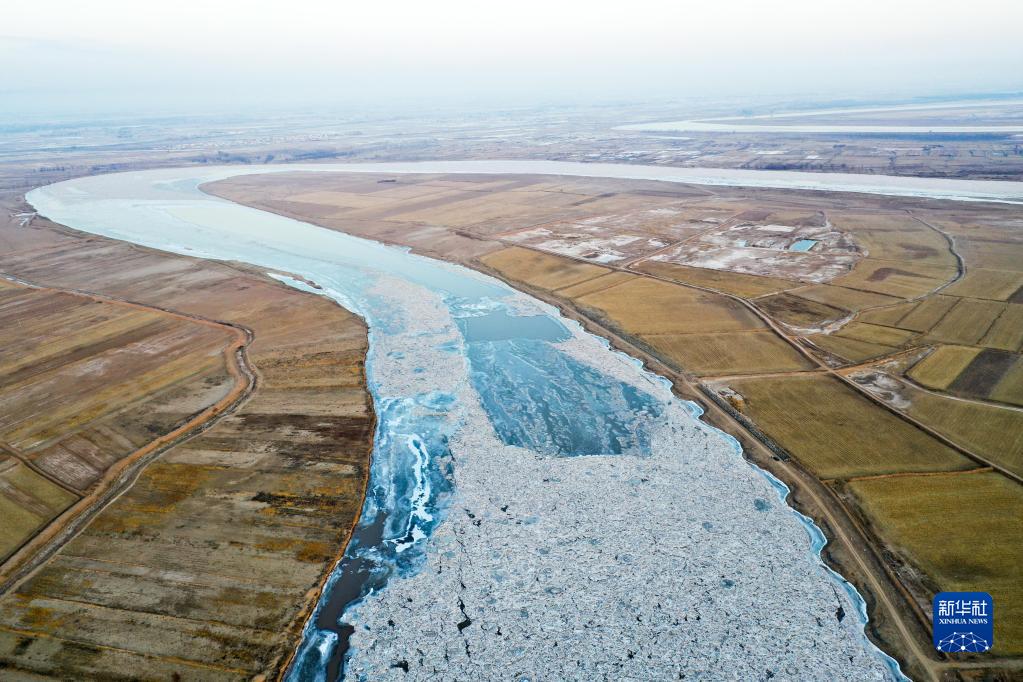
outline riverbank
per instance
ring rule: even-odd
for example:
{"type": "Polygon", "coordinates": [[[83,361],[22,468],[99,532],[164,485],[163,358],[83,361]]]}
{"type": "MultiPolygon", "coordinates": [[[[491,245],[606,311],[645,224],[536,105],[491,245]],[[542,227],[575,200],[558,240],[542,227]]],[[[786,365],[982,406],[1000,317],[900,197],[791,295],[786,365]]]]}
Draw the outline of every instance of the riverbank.
{"type": "MultiPolygon", "coordinates": [[[[713,400],[701,389],[697,378],[670,366],[632,339],[552,292],[509,277],[481,261],[479,254],[503,248],[500,243],[471,238],[463,232],[460,239],[442,241],[444,248],[431,248],[410,234],[407,239],[384,238],[395,245],[409,246],[416,252],[457,263],[506,282],[511,286],[556,307],[563,316],[580,324],[588,331],[608,341],[613,348],[641,361],[648,370],[671,381],[674,393],[681,399],[695,402],[704,409],[702,420],[736,438],[742,446],[744,456],[785,483],[790,489],[788,504],[815,521],[829,540],[821,555],[828,565],[855,586],[865,598],[871,617],[866,628],[871,639],[898,659],[906,674],[926,680],[936,673],[928,670],[931,654],[916,643],[927,640],[928,633],[919,621],[904,615],[913,612],[903,588],[892,579],[879,555],[881,551],[874,538],[865,534],[849,512],[819,480],[790,458],[781,459],[776,451],[723,405],[713,400]]],[[[232,200],[245,202],[248,197],[230,190],[229,182],[205,186],[206,190],[232,200]]],[[[295,219],[319,222],[315,219],[279,205],[272,206],[259,202],[254,205],[295,219]]]]}
{"type": "MultiPolygon", "coordinates": [[[[421,208],[428,209],[440,208],[440,204],[439,204],[436,202],[432,201],[428,203],[428,205],[421,208]]],[[[594,270],[598,271],[602,269],[597,268],[594,270]]],[[[559,287],[554,287],[557,288],[561,288],[562,285],[557,286],[559,287]]],[[[313,278],[313,281],[316,281],[316,278],[313,278]]],[[[443,182],[441,182],[441,185],[443,185],[443,182]]],[[[513,183],[513,185],[516,185],[516,183],[513,183]]],[[[510,191],[515,191],[514,189],[510,191]]],[[[320,235],[317,235],[317,239],[318,237],[320,235]]],[[[193,214],[188,214],[191,215],[195,215],[193,214]]],[[[592,267],[590,266],[585,266],[588,267],[592,267]]],[[[605,185],[608,183],[604,183],[605,185]]],[[[249,233],[245,233],[243,234],[247,234],[249,233]]],[[[175,247],[179,247],[181,246],[177,246],[175,247]]],[[[505,187],[507,186],[506,184],[505,187]]],[[[561,200],[563,199],[558,199],[561,200]]],[[[594,184],[596,184],[595,182],[594,184]]],[[[649,191],[648,189],[647,191],[649,191]]],[[[604,196],[603,194],[602,196],[604,196]]],[[[115,220],[117,220],[116,218],[115,220]]],[[[254,225],[253,227],[255,227],[254,225]]],[[[311,234],[310,236],[312,236],[311,234]]],[[[220,243],[219,241],[218,243],[220,243]]],[[[733,587],[732,585],[731,587],[733,587]]]]}
{"type": "MultiPolygon", "coordinates": [[[[0,220],[0,270],[7,275],[229,324],[252,330],[244,351],[259,385],[213,426],[157,452],[92,519],[65,536],[52,557],[0,600],[0,662],[13,674],[82,678],[161,675],[230,680],[280,676],[301,640],[302,628],[359,515],[368,474],[374,414],[366,388],[363,365],[367,342],[365,325],[358,318],[323,298],[307,296],[246,267],[173,255],[77,232],[37,217],[28,222],[0,220]]],[[[153,409],[152,401],[139,403],[135,409],[153,409]]],[[[179,396],[175,410],[186,409],[179,396]]],[[[44,336],[38,350],[49,348],[44,336]]]]}
{"type": "MultiPolygon", "coordinates": [[[[363,313],[376,331],[370,349],[371,380],[378,404],[408,401],[430,409],[432,419],[469,424],[489,419],[503,441],[463,449],[465,438],[496,438],[483,428],[459,429],[449,441],[455,481],[447,508],[443,496],[410,515],[403,511],[419,494],[409,494],[412,473],[419,490],[423,465],[447,467],[442,452],[394,470],[401,477],[377,475],[377,465],[392,459],[376,452],[372,488],[395,489],[388,511],[400,525],[386,546],[411,554],[415,570],[363,602],[357,610],[359,636],[370,608],[418,581],[450,580],[451,573],[427,568],[447,559],[438,552],[443,536],[464,527],[465,550],[478,566],[499,558],[488,554],[488,517],[452,514],[465,501],[502,490],[499,477],[474,475],[508,456],[519,464],[501,470],[512,488],[545,512],[537,518],[512,518],[511,546],[502,559],[514,582],[486,573],[465,577],[469,597],[482,590],[514,600],[540,598],[549,610],[538,621],[518,620],[490,634],[485,625],[504,617],[490,600],[471,605],[477,618],[447,623],[426,638],[414,628],[429,655],[417,664],[424,675],[437,665],[448,637],[458,632],[491,650],[494,662],[518,660],[519,642],[526,642],[527,660],[562,667],[574,661],[547,654],[569,632],[549,618],[600,620],[610,627],[602,633],[646,630],[641,649],[663,638],[668,655],[657,658],[619,652],[591,658],[595,673],[628,670],[645,663],[656,675],[697,670],[711,660],[676,657],[709,634],[729,666],[739,671],[760,664],[797,674],[826,669],[863,678],[887,677],[884,659],[863,637],[859,608],[818,559],[801,517],[774,503],[776,486],[737,456],[733,441],[695,421],[690,407],[671,396],[662,379],[642,371],[634,359],[610,351],[604,343],[570,323],[571,340],[551,342],[515,334],[500,342],[463,340],[452,317],[475,317],[501,308],[520,316],[557,316],[553,309],[479,275],[368,242],[206,197],[194,190],[198,180],[162,172],[88,178],[34,194],[33,203],[42,213],[89,230],[179,252],[195,252],[292,273],[363,313]],[[620,581],[605,584],[606,600],[580,600],[588,569],[604,564],[603,549],[628,544],[631,587],[620,581]],[[550,496],[533,461],[550,470],[591,466],[598,486],[572,475],[570,498],[601,500],[607,521],[587,506],[574,510],[550,496]],[[592,433],[593,427],[635,437],[628,450],[576,451],[576,433],[592,433]],[[571,548],[587,561],[546,563],[535,559],[550,541],[560,552],[579,540],[578,529],[588,544],[571,548]],[[545,565],[565,578],[542,595],[520,590],[545,565]],[[695,601],[655,617],[657,595],[687,595],[695,601]],[[665,546],[688,563],[684,572],[666,572],[656,560],[665,546]],[[499,411],[518,414],[511,424],[530,423],[526,432],[504,434],[499,411]],[[423,329],[419,319],[431,310],[444,311],[449,321],[423,329]],[[730,614],[753,607],[757,616],[739,622],[730,614]],[[609,601],[623,605],[610,620],[601,605],[609,601]],[[658,495],[643,496],[635,481],[658,487],[658,495]],[[784,631],[792,643],[781,648],[773,636],[784,631]],[[733,576],[720,576],[722,561],[732,566],[733,576]],[[461,371],[442,370],[454,359],[461,363],[461,371]],[[403,286],[382,285],[400,275],[403,286]],[[639,584],[658,585],[639,595],[639,584]],[[447,522],[436,525],[437,515],[447,513],[447,522]],[[750,553],[751,532],[759,550],[750,553]],[[537,626],[551,635],[537,638],[537,626]],[[617,477],[615,470],[638,476],[617,477]]],[[[381,664],[389,649],[357,647],[352,666],[381,664]]],[[[419,452],[419,419],[399,424],[382,422],[381,433],[402,433],[401,424],[412,425],[408,451],[419,452]]],[[[462,676],[475,665],[466,659],[444,657],[449,674],[462,676]]],[[[443,603],[429,602],[416,616],[446,622],[443,603]]]]}
{"type": "MultiPolygon", "coordinates": [[[[888,550],[877,540],[876,530],[846,495],[826,484],[771,440],[727,403],[699,387],[699,379],[680,371],[677,364],[666,365],[648,345],[608,323],[607,317],[589,307],[579,308],[573,298],[601,286],[571,283],[588,278],[614,286],[626,275],[601,275],[608,270],[547,256],[550,265],[523,265],[520,274],[510,277],[478,260],[506,246],[500,238],[507,225],[531,225],[538,221],[531,213],[517,218],[506,217],[468,227],[459,225],[462,215],[474,215],[468,206],[459,213],[448,212],[442,220],[451,221],[446,231],[413,222],[433,210],[440,214],[442,206],[392,210],[387,221],[374,221],[365,209],[356,220],[343,214],[311,216],[302,204],[285,200],[303,192],[308,201],[320,201],[319,211],[327,212],[326,203],[345,203],[350,184],[329,181],[324,175],[304,173],[289,180],[281,176],[264,176],[264,183],[255,178],[240,178],[214,187],[237,188],[226,196],[285,215],[412,248],[430,256],[450,259],[497,276],[538,298],[559,305],[566,316],[581,320],[591,329],[663,375],[674,379],[681,395],[702,401],[714,423],[743,440],[747,455],[794,487],[793,503],[819,521],[833,542],[825,550],[825,557],[862,590],[871,608],[871,631],[888,651],[902,652],[899,658],[912,676],[925,679],[940,676],[947,667],[983,668],[982,661],[949,664],[933,659],[928,642],[928,622],[916,594],[906,590],[907,571],[895,575],[888,550]],[[530,278],[547,284],[530,286],[530,278]]],[[[755,204],[798,206],[803,212],[837,205],[848,211],[860,206],[860,199],[851,195],[802,195],[757,191],[755,204]]],[[[538,185],[548,191],[570,192],[573,185],[582,186],[575,199],[598,195],[603,198],[600,205],[587,204],[593,213],[612,211],[614,182],[558,179],[554,183],[538,185]]],[[[635,183],[631,190],[644,195],[649,206],[669,198],[701,198],[697,188],[635,183]]],[[[894,201],[864,197],[863,201],[877,214],[886,216],[897,208],[929,209],[935,204],[923,199],[894,201]]],[[[486,175],[462,180],[465,187],[479,183],[495,193],[494,205],[503,200],[515,205],[517,188],[503,196],[495,185],[485,185],[486,175]]],[[[424,185],[449,189],[448,202],[460,200],[451,189],[461,178],[429,176],[424,185]]],[[[353,191],[372,197],[375,183],[360,180],[353,191]]],[[[712,205],[728,202],[728,198],[743,194],[744,190],[727,190],[712,205]]],[[[947,203],[937,205],[950,214],[968,214],[947,203]]],[[[991,662],[994,670],[1012,666],[1011,659],[991,662]]],[[[478,221],[485,215],[477,212],[472,219],[478,221]]],[[[628,207],[626,193],[620,201],[628,207]]],[[[734,211],[747,207],[744,201],[734,211]]],[[[926,595],[931,586],[921,588],[926,595]]]]}

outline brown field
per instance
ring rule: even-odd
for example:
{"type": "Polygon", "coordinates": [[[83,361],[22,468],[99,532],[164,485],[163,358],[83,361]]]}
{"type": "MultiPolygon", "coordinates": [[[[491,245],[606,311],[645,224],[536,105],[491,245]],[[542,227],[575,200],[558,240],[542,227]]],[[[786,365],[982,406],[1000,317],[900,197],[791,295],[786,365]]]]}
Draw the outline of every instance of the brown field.
{"type": "Polygon", "coordinates": [[[572,286],[609,273],[608,269],[597,266],[572,261],[558,256],[545,254],[519,247],[511,247],[482,257],[482,262],[509,278],[529,285],[551,290],[572,286]]]}
{"type": "Polygon", "coordinates": [[[874,258],[863,259],[848,275],[834,280],[833,284],[900,298],[914,298],[928,294],[949,281],[956,275],[954,266],[935,265],[924,262],[881,260],[874,258]]]}
{"type": "Polygon", "coordinates": [[[683,283],[709,288],[744,297],[753,298],[791,288],[795,284],[789,280],[700,268],[694,268],[659,261],[643,260],[634,265],[633,269],[642,272],[683,283]]]}
{"type": "Polygon", "coordinates": [[[225,399],[236,383],[227,368],[226,354],[232,352],[236,336],[232,329],[154,310],[84,296],[5,283],[0,290],[0,454],[4,471],[0,500],[11,522],[0,540],[0,560],[5,560],[34,535],[86,495],[110,484],[102,479],[110,469],[157,438],[170,433],[193,416],[225,399]]]}
{"type": "Polygon", "coordinates": [[[811,369],[814,365],[773,332],[766,330],[743,332],[675,334],[642,334],[637,337],[651,347],[658,356],[668,360],[670,364],[684,368],[699,376],[730,373],[741,374],[753,374],[765,372],[794,371],[811,369]]]}
{"type": "MultiPolygon", "coordinates": [[[[925,571],[940,591],[983,591],[992,593],[996,606],[994,655],[1023,655],[1023,581],[1019,581],[1019,561],[1023,551],[1023,487],[995,473],[950,474],[880,478],[853,481],[849,484],[876,531],[894,551],[925,571]],[[965,521],[950,523],[950,518],[965,521]]],[[[919,596],[924,610],[929,612],[931,591],[919,596]]]]}
{"type": "MultiPolygon", "coordinates": [[[[334,564],[362,504],[374,419],[362,372],[367,333],[361,321],[329,301],[290,289],[259,274],[223,264],[165,255],[102,239],[72,235],[37,219],[29,228],[0,227],[0,270],[56,286],[78,288],[251,327],[255,336],[246,356],[261,377],[259,387],[237,411],[223,415],[212,428],[166,451],[141,471],[138,481],[101,512],[37,571],[0,598],[0,662],[6,675],[18,678],[101,679],[125,678],[235,680],[276,675],[292,652],[321,583],[334,564]]],[[[64,305],[73,340],[62,338],[63,325],[45,325],[46,315],[25,316],[23,330],[4,326],[0,334],[23,334],[31,364],[5,354],[0,360],[22,376],[0,395],[79,364],[105,370],[120,394],[99,385],[87,395],[68,392],[58,407],[62,418],[19,420],[5,427],[25,443],[42,441],[40,449],[62,444],[69,453],[88,459],[83,436],[109,459],[143,435],[149,440],[196,409],[196,396],[223,395],[222,386],[202,381],[205,394],[161,389],[163,382],[190,375],[175,358],[189,349],[196,353],[191,372],[204,371],[203,358],[216,357],[226,338],[190,331],[195,322],[162,322],[163,313],[124,313],[91,323],[83,315],[98,315],[115,304],[89,303],[80,310],[64,305]],[[135,336],[161,352],[164,362],[150,365],[129,352],[135,336]],[[87,417],[101,421],[120,395],[131,402],[90,432],[87,417]],[[74,426],[76,440],[57,440],[62,423],[74,426]],[[141,431],[119,436],[114,428],[121,420],[141,431]],[[103,345],[129,350],[105,359],[103,345]],[[124,378],[129,369],[145,381],[130,383],[124,378]]],[[[65,503],[60,494],[7,469],[4,478],[17,474],[16,487],[56,509],[65,503]]],[[[30,409],[34,393],[23,391],[4,415],[30,409]]],[[[50,306],[69,296],[50,296],[50,306]]],[[[19,517],[22,530],[32,520],[19,517]]]]}
{"type": "Polygon", "coordinates": [[[979,353],[981,349],[958,346],[940,346],[911,368],[907,375],[925,387],[940,390],[945,390],[979,353]]]}
{"type": "Polygon", "coordinates": [[[570,299],[574,299],[589,294],[594,293],[629,280],[634,279],[633,275],[623,272],[611,272],[608,274],[603,275],[572,285],[556,290],[560,296],[570,299]]]}
{"type": "Polygon", "coordinates": [[[925,338],[954,344],[973,345],[978,343],[987,333],[995,321],[1002,313],[1006,305],[1002,303],[975,299],[960,299],[956,304],[927,334],[925,338]]]}
{"type": "Polygon", "coordinates": [[[859,363],[881,357],[896,352],[897,348],[840,336],[819,334],[806,337],[809,341],[825,351],[847,362],[859,363]]]}
{"type": "Polygon", "coordinates": [[[955,296],[1003,301],[1007,301],[1023,284],[1023,272],[1018,271],[992,270],[977,268],[973,268],[968,270],[964,278],[946,289],[946,293],[955,296]]]}
{"type": "Polygon", "coordinates": [[[805,329],[821,326],[838,320],[848,315],[847,311],[796,296],[790,293],[783,293],[757,299],[756,304],[759,309],[774,319],[788,326],[805,329]]]}
{"type": "Polygon", "coordinates": [[[912,390],[911,403],[907,413],[955,442],[964,446],[993,462],[1023,477],[1023,411],[956,400],[912,390]]]}
{"type": "Polygon", "coordinates": [[[773,438],[818,475],[826,479],[904,472],[944,471],[972,468],[972,462],[875,405],[835,379],[825,376],[813,375],[766,378],[753,378],[730,381],[729,386],[744,397],[748,406],[747,414],[773,438]]]}
{"type": "Polygon", "coordinates": [[[985,336],[980,339],[980,344],[986,347],[1007,350],[1023,350],[1023,304],[1016,303],[1005,306],[1003,311],[991,326],[985,336]]]}
{"type": "Polygon", "coordinates": [[[1023,272],[1023,263],[1020,259],[1020,250],[1023,246],[1018,237],[1018,233],[1013,233],[1012,225],[998,231],[997,235],[992,234],[979,239],[965,238],[959,250],[969,264],[977,268],[988,270],[1000,270],[1014,272],[1023,272]]]}
{"type": "Polygon", "coordinates": [[[859,313],[856,319],[861,322],[895,327],[899,326],[900,321],[918,304],[912,302],[906,302],[874,309],[866,310],[859,313]]]}
{"type": "Polygon", "coordinates": [[[631,334],[676,334],[753,330],[763,328],[764,323],[740,303],[722,296],[647,278],[636,277],[625,282],[575,299],[579,305],[596,310],[613,324],[631,334]]]}
{"type": "Polygon", "coordinates": [[[838,286],[828,285],[818,285],[791,290],[791,293],[801,298],[825,304],[840,309],[851,311],[857,311],[864,308],[888,305],[898,303],[899,299],[890,296],[838,286]]]}
{"type": "Polygon", "coordinates": [[[851,322],[835,333],[836,336],[895,348],[908,345],[917,335],[913,332],[905,330],[859,322],[851,322]]]}
{"type": "Polygon", "coordinates": [[[224,397],[233,382],[225,368],[224,351],[235,337],[231,330],[167,315],[158,311],[99,302],[70,294],[26,288],[6,291],[0,299],[0,368],[5,374],[0,383],[0,440],[39,460],[38,464],[80,491],[89,487],[113,461],[96,460],[88,434],[94,434],[105,443],[103,457],[117,459],[167,430],[176,422],[224,397]],[[147,406],[148,423],[139,424],[116,414],[151,395],[158,401],[147,406]],[[111,449],[109,443],[120,440],[122,447],[111,449]],[[173,406],[161,405],[172,400],[173,406]]]}
{"type": "Polygon", "coordinates": [[[946,314],[958,303],[959,299],[950,296],[939,295],[928,298],[914,305],[912,309],[900,320],[894,326],[919,332],[926,332],[939,323],[946,314]]]}

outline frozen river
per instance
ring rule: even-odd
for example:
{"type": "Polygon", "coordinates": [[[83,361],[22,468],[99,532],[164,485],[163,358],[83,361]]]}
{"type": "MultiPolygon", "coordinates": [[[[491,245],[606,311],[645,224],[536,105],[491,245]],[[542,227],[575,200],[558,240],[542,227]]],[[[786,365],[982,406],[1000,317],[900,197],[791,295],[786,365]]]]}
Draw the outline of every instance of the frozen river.
{"type": "MultiPolygon", "coordinates": [[[[865,609],[859,594],[820,562],[821,533],[784,503],[785,487],[745,461],[735,440],[699,421],[697,406],[674,398],[667,383],[539,301],[474,271],[209,196],[198,189],[202,183],[244,173],[287,170],[578,174],[694,182],[680,169],[529,162],[450,162],[446,163],[190,168],[91,176],[34,190],[27,198],[41,214],[72,228],[186,255],[246,262],[269,270],[284,283],[332,298],[365,318],[370,326],[368,376],[379,419],[369,489],[360,526],[305,632],[291,680],[336,678],[342,662],[350,679],[479,679],[495,675],[505,679],[694,678],[887,679],[899,677],[897,666],[864,636],[865,609]]],[[[889,190],[950,198],[1023,199],[1015,183],[928,180],[924,185],[895,177],[889,190]]],[[[776,182],[805,182],[791,175],[770,173],[776,182]]],[[[817,176],[814,182],[841,185],[833,176],[817,176]]],[[[861,192],[877,177],[855,178],[861,192]]]]}
{"type": "Polygon", "coordinates": [[[1023,103],[1018,100],[995,100],[902,105],[845,109],[830,109],[751,116],[737,116],[698,120],[670,121],[622,125],[617,129],[647,132],[779,133],[784,134],[913,134],[1007,134],[1023,132],[1023,124],[963,124],[909,125],[899,123],[895,120],[888,124],[866,124],[857,122],[855,117],[893,112],[927,111],[986,107],[1017,106],[1023,103]],[[833,124],[820,124],[799,120],[825,116],[845,116],[848,120],[833,124]]]}

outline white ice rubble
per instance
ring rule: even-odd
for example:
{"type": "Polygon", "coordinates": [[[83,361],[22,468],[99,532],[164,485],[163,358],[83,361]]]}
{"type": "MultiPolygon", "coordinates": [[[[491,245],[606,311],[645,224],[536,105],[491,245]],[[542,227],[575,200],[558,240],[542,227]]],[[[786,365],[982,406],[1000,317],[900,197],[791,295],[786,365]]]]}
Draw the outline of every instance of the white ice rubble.
{"type": "MultiPolygon", "coordinates": [[[[890,679],[886,663],[864,636],[858,608],[812,552],[809,535],[766,478],[745,461],[725,436],[698,421],[661,381],[572,324],[573,338],[559,346],[577,359],[657,396],[665,405],[649,456],[550,457],[503,444],[496,436],[463,367],[464,353],[437,352],[437,340],[456,337],[441,331],[448,311],[436,295],[406,284],[387,281],[386,294],[401,312],[434,331],[428,337],[412,331],[379,337],[373,374],[383,395],[429,388],[456,394],[463,423],[451,445],[455,483],[446,518],[429,539],[426,566],[412,578],[392,580],[346,616],[355,626],[347,679],[457,680],[678,679],[890,679]]],[[[521,295],[511,305],[519,311],[552,312],[550,308],[521,295]]]]}

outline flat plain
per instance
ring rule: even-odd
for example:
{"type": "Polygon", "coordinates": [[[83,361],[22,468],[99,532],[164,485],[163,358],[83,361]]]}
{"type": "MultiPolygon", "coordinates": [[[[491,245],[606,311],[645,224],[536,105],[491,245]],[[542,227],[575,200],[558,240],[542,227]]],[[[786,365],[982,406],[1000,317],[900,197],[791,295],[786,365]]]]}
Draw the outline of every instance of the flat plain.
{"type": "MultiPolygon", "coordinates": [[[[756,460],[794,485],[796,500],[829,499],[834,523],[865,534],[887,602],[903,606],[872,615],[872,634],[898,655],[907,670],[924,678],[956,670],[955,662],[937,660],[929,651],[927,614],[934,589],[995,589],[1018,610],[1019,592],[998,587],[1012,581],[1010,564],[1000,559],[973,580],[955,578],[931,561],[923,544],[895,540],[904,525],[913,523],[913,503],[884,510],[868,498],[871,482],[931,482],[994,481],[1011,496],[1020,488],[1016,435],[1023,432],[1023,413],[1009,405],[1019,393],[1019,344],[1015,322],[1023,308],[1017,272],[1023,269],[1023,244],[1014,231],[1023,226],[1017,210],[1006,206],[759,190],[690,188],[670,184],[543,177],[392,176],[296,173],[238,177],[206,186],[214,194],[334,229],[402,245],[481,269],[558,305],[624,349],[657,364],[688,397],[704,395],[731,415],[718,426],[761,440],[776,457],[756,460]],[[974,367],[974,362],[992,349],[1010,358],[974,367]],[[369,209],[361,196],[374,197],[369,209]]],[[[1018,536],[1003,528],[1016,524],[1018,509],[1010,503],[992,506],[991,536],[1003,557],[1023,554],[1018,536]]],[[[1020,633],[1012,627],[999,634],[992,671],[1019,670],[1020,633]]],[[[969,552],[974,533],[965,525],[941,528],[942,542],[957,552],[969,552]]],[[[829,556],[877,604],[855,562],[838,546],[829,556]]],[[[951,512],[956,493],[937,501],[937,508],[951,512]]]]}
{"type": "Polygon", "coordinates": [[[246,680],[280,676],[292,653],[322,584],[342,551],[362,504],[375,421],[363,374],[367,331],[362,321],[328,300],[293,290],[253,270],[166,254],[71,232],[38,218],[30,225],[0,222],[0,270],[23,281],[47,283],[42,289],[6,282],[0,285],[0,311],[5,352],[3,436],[25,461],[5,451],[0,466],[0,506],[18,524],[4,527],[5,552],[22,543],[24,551],[4,562],[0,600],[0,678],[246,680]],[[99,496],[79,525],[60,511],[91,495],[99,496]],[[134,468],[102,484],[95,477],[149,448],[134,468]],[[25,534],[55,518],[29,553],[25,534]],[[192,417],[197,423],[177,437],[159,441],[192,417]],[[80,389],[60,392],[44,388],[55,381],[80,389]]]}
{"type": "Polygon", "coordinates": [[[150,309],[64,292],[6,283],[0,285],[0,338],[3,348],[0,370],[0,452],[4,458],[3,492],[0,501],[13,523],[5,526],[0,558],[7,559],[32,536],[79,500],[94,495],[113,481],[107,474],[159,437],[165,437],[194,416],[227,399],[237,379],[229,370],[237,340],[233,329],[150,309]]]}

